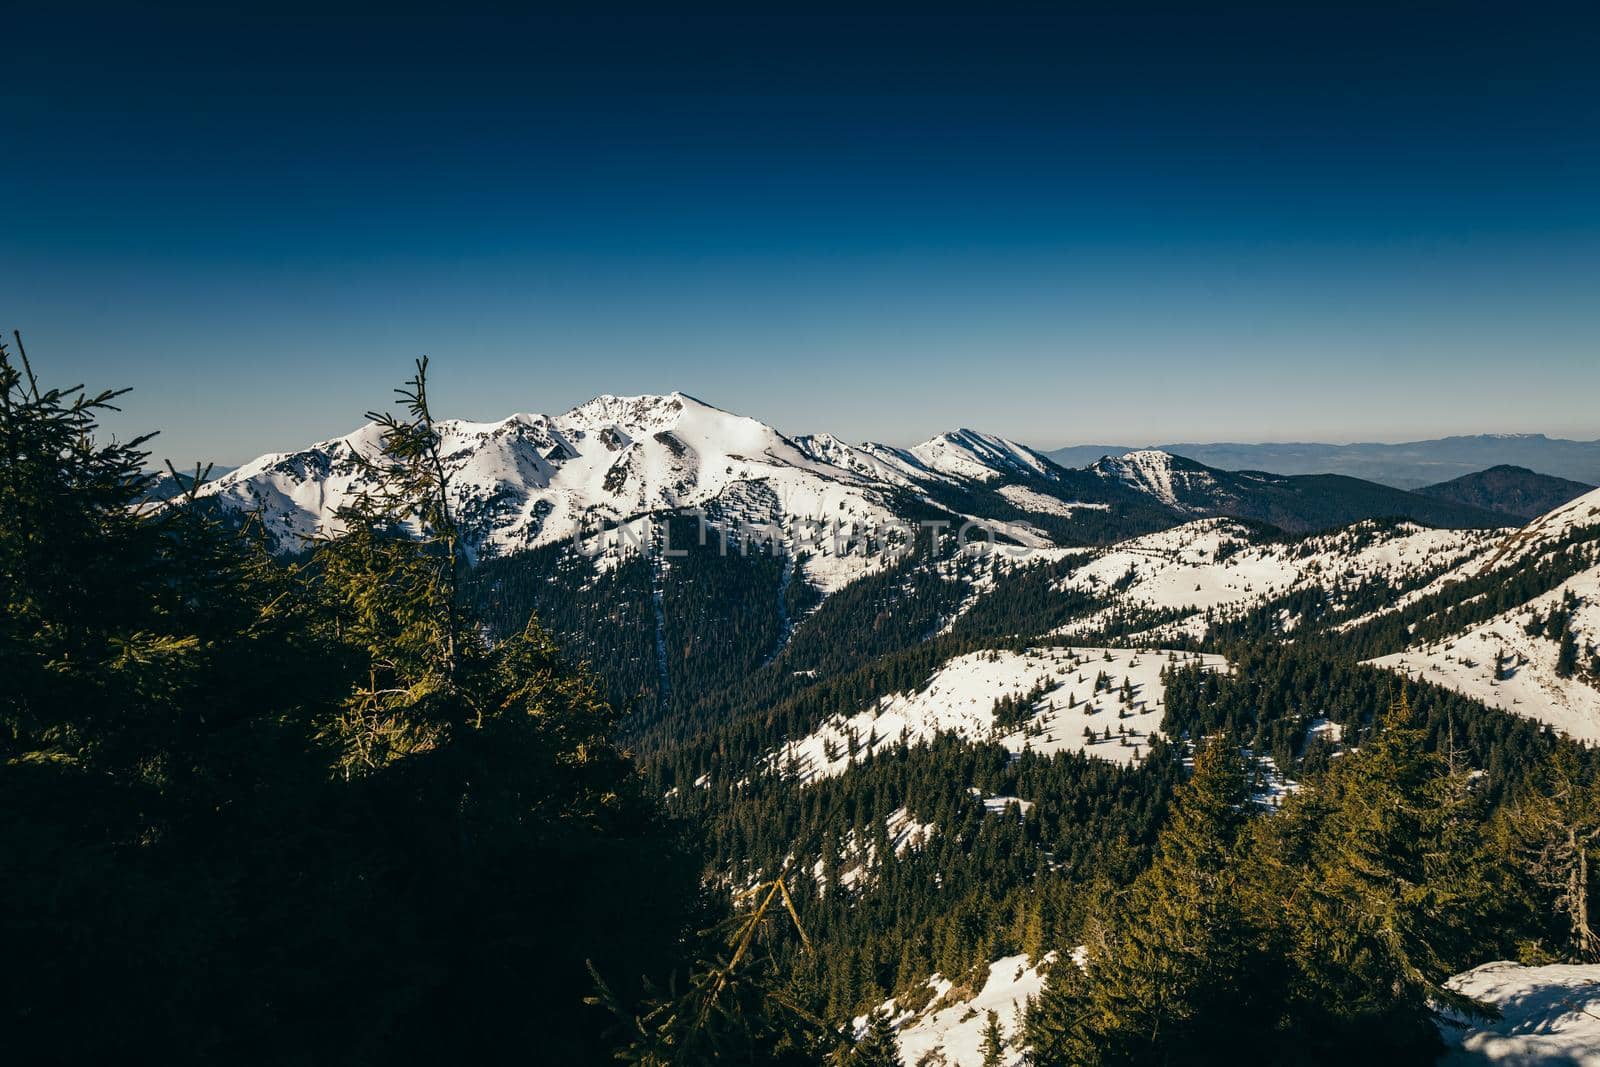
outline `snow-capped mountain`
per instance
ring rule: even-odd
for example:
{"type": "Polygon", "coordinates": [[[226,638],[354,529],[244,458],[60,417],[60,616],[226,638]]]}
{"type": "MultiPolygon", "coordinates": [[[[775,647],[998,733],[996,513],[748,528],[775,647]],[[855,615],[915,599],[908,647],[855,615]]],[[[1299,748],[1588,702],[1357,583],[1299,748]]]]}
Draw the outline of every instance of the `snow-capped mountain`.
{"type": "MultiPolygon", "coordinates": [[[[497,422],[440,421],[457,512],[477,554],[500,555],[561,540],[597,523],[668,511],[726,506],[743,518],[835,520],[868,524],[890,520],[907,501],[969,518],[977,505],[982,517],[1028,515],[1058,519],[1121,506],[1140,514],[1126,533],[1182,521],[1168,496],[1060,467],[1024,444],[970,429],[951,430],[913,447],[847,442],[827,432],[789,438],[769,426],[677,392],[662,396],[600,396],[559,416],[519,413],[497,422]]],[[[210,482],[201,493],[231,508],[261,512],[269,531],[285,549],[339,530],[337,511],[363,493],[379,488],[357,456],[377,457],[380,430],[372,423],[351,433],[292,452],[265,455],[210,482]]],[[[1067,540],[1114,540],[1112,533],[1097,529],[1067,540]]]]}
{"type": "MultiPolygon", "coordinates": [[[[559,416],[517,414],[495,423],[442,421],[443,451],[459,518],[475,551],[488,556],[551,543],[607,523],[656,512],[724,505],[761,522],[786,517],[875,523],[892,518],[887,479],[842,465],[797,444],[763,423],[718,409],[681,393],[662,396],[600,396],[559,416]]],[[[356,455],[377,456],[380,430],[371,423],[352,433],[297,452],[264,456],[209,484],[203,492],[234,508],[262,510],[267,529],[285,546],[338,529],[337,511],[362,492],[377,489],[356,455]]]]}
{"type": "MultiPolygon", "coordinates": [[[[442,421],[443,451],[455,512],[474,558],[498,557],[577,538],[648,516],[699,510],[719,526],[770,524],[792,539],[796,527],[882,529],[912,511],[954,520],[997,517],[1016,524],[1015,537],[1034,545],[1049,545],[1052,535],[1021,519],[1033,514],[1059,527],[1073,506],[1051,494],[1061,469],[1023,445],[966,429],[943,434],[911,449],[871,443],[853,446],[827,433],[790,439],[769,426],[677,392],[662,396],[601,396],[560,415],[517,414],[497,422],[442,421]],[[997,495],[998,488],[1025,492],[1021,498],[997,495]]],[[[257,513],[279,550],[294,551],[311,539],[340,532],[339,510],[381,487],[373,467],[361,461],[378,457],[381,429],[373,424],[295,452],[265,455],[207,484],[200,494],[229,509],[257,513]]],[[[873,568],[858,548],[849,562],[824,535],[810,544],[808,574],[818,586],[831,588],[873,568]]],[[[613,535],[609,543],[620,551],[622,539],[613,535]]]]}
{"type": "Polygon", "coordinates": [[[1004,438],[966,429],[943,433],[899,455],[913,459],[924,468],[955,479],[990,482],[1011,474],[1055,480],[1060,468],[1039,453],[1004,438]]]}
{"type": "Polygon", "coordinates": [[[1207,498],[1216,491],[1217,482],[1203,465],[1157,450],[1137,450],[1115,457],[1105,457],[1090,465],[1089,469],[1104,478],[1118,482],[1180,510],[1198,513],[1205,509],[1197,501],[1207,498]]]}
{"type": "Polygon", "coordinates": [[[904,486],[932,483],[991,483],[1010,476],[1058,481],[1063,471],[1058,466],[1030,448],[1004,438],[967,429],[946,432],[912,448],[900,448],[874,442],[853,446],[828,433],[795,437],[795,445],[817,460],[849,469],[868,477],[904,486]]]}
{"type": "MultiPolygon", "coordinates": [[[[961,428],[907,449],[871,442],[853,445],[827,433],[790,438],[763,423],[676,392],[660,396],[601,396],[560,415],[517,414],[497,422],[442,421],[444,453],[458,518],[474,557],[505,556],[645,516],[703,508],[713,521],[775,523],[789,531],[797,520],[873,528],[929,510],[959,521],[975,518],[1018,524],[1018,536],[1033,544],[1103,543],[1168,527],[1198,516],[1230,516],[1265,521],[1291,531],[1328,528],[1375,516],[1403,517],[1438,526],[1488,526],[1507,520],[1480,509],[1335,476],[1293,478],[1254,472],[1225,472],[1154,449],[1101,460],[1089,468],[1066,470],[1035,450],[998,436],[961,428]]],[[[309,538],[338,533],[340,509],[379,488],[367,463],[379,452],[380,428],[371,423],[351,433],[293,452],[265,455],[208,483],[200,493],[233,510],[259,512],[268,534],[285,551],[300,548],[309,538]]]]}

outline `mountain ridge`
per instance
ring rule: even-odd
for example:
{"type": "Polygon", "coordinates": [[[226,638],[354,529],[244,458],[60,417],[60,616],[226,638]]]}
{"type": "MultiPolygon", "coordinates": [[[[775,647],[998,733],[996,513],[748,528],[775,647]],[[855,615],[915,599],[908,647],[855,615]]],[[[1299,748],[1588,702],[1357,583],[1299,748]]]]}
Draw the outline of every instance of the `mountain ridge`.
{"type": "Polygon", "coordinates": [[[1432,526],[1492,526],[1512,524],[1515,520],[1490,510],[1459,501],[1429,497],[1343,475],[1285,475],[1257,470],[1223,471],[1179,455],[1148,449],[1100,459],[1086,469],[1104,478],[1132,486],[1188,516],[1237,518],[1265,522],[1295,534],[1335,527],[1370,518],[1392,518],[1419,521],[1432,526]]]}
{"type": "MultiPolygon", "coordinates": [[[[1181,455],[1213,467],[1232,470],[1267,470],[1286,475],[1337,473],[1405,489],[1416,489],[1500,465],[1517,465],[1548,475],[1591,484],[1600,484],[1600,442],[1551,437],[1540,433],[1459,435],[1405,442],[1359,442],[1339,444],[1312,442],[1184,442],[1142,446],[1181,455]]],[[[1088,465],[1101,458],[1141,450],[1141,446],[1087,444],[1043,451],[1053,460],[1066,466],[1088,465]]]]}
{"type": "MultiPolygon", "coordinates": [[[[882,527],[917,514],[959,524],[971,521],[1009,524],[1008,539],[1040,544],[1103,543],[1160,529],[1194,517],[1224,515],[1266,522],[1294,532],[1335,526],[1365,518],[1392,517],[1450,526],[1486,526],[1505,521],[1489,511],[1351,479],[1316,482],[1262,472],[1228,472],[1150,449],[1080,469],[1064,468],[1036,450],[1001,436],[962,427],[906,449],[868,441],[854,446],[828,433],[789,437],[766,424],[679,392],[630,396],[602,394],[557,416],[520,412],[497,421],[441,420],[438,424],[457,517],[474,558],[500,555],[594,535],[604,528],[654,515],[699,510],[718,522],[773,524],[787,531],[797,522],[882,527]]],[[[370,422],[349,433],[290,452],[268,453],[204,485],[200,494],[236,511],[260,512],[266,532],[285,550],[339,530],[339,509],[378,487],[364,457],[377,453],[382,427],[370,422]]],[[[860,572],[823,545],[807,561],[816,581],[831,566],[830,587],[860,572]]]]}

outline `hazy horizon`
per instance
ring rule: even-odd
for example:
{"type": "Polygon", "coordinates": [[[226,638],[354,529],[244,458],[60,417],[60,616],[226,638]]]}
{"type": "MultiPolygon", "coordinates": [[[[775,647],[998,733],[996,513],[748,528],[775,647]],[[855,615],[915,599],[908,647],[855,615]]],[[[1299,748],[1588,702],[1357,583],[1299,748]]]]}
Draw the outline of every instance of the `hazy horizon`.
{"type": "MultiPolygon", "coordinates": [[[[1031,439],[971,420],[960,421],[932,429],[920,436],[892,438],[880,434],[846,435],[826,425],[780,424],[759,412],[730,406],[714,397],[679,390],[717,408],[764,422],[790,437],[808,434],[829,433],[853,445],[871,441],[896,447],[913,447],[945,432],[965,429],[1000,436],[1046,453],[1069,449],[1101,446],[1132,449],[1184,446],[1317,446],[1348,447],[1366,445],[1393,446],[1452,438],[1493,437],[1517,438],[1540,437],[1553,441],[1570,441],[1583,444],[1600,442],[1600,430],[1588,436],[1549,432],[1544,430],[1514,431],[1487,430],[1452,433],[1400,435],[1382,438],[1319,439],[1305,438],[1250,439],[1234,438],[1203,439],[1168,436],[1134,439],[1111,438],[1057,441],[1031,439]]],[[[198,461],[233,468],[267,454],[289,452],[354,432],[368,421],[358,414],[337,430],[279,444],[248,455],[194,455],[183,458],[169,455],[162,449],[168,434],[162,430],[151,444],[153,461],[159,466],[169,457],[180,470],[198,461]]],[[[489,423],[500,421],[519,413],[558,416],[605,393],[596,393],[568,404],[542,409],[514,405],[498,415],[464,415],[444,408],[439,411],[440,418],[489,423]]],[[[135,396],[124,397],[125,409],[120,420],[137,426],[139,405],[135,396]]],[[[627,396],[664,395],[674,390],[656,394],[612,390],[608,395],[627,396]]],[[[259,431],[270,430],[273,423],[269,416],[254,428],[259,431]]],[[[429,373],[437,375],[437,365],[429,373]]]]}

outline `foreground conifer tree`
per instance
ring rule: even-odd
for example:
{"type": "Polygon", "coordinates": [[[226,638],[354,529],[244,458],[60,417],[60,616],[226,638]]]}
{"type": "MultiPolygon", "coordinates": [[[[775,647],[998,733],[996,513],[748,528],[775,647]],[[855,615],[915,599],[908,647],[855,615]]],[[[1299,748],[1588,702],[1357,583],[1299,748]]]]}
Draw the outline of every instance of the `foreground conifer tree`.
{"type": "Polygon", "coordinates": [[[1495,902],[1503,893],[1480,832],[1484,817],[1466,779],[1428,748],[1403,696],[1377,717],[1370,735],[1271,815],[1253,814],[1236,748],[1223,737],[1200,746],[1191,780],[1179,788],[1153,864],[1115,904],[1101,934],[1091,934],[1084,967],[1058,962],[1027,1023],[1037,1064],[1314,1064],[1370,1057],[1382,1062],[1429,1063],[1439,1048],[1431,1012],[1441,1004],[1471,1012],[1482,1010],[1443,985],[1450,974],[1502,954],[1495,902]]]}
{"type": "Polygon", "coordinates": [[[1237,1019],[1250,1005],[1253,931],[1237,896],[1243,876],[1237,851],[1247,797],[1244,770],[1237,751],[1223,739],[1203,745],[1197,752],[1193,776],[1178,792],[1153,865],[1133,883],[1100,936],[1094,937],[1082,970],[1069,961],[1053,969],[1048,993],[1030,1018],[1029,1037],[1037,1063],[1046,1064],[1217,1063],[1227,1049],[1239,1050],[1237,1019]]]}
{"type": "Polygon", "coordinates": [[[1257,898],[1277,934],[1272,947],[1288,954],[1287,1013],[1296,1022],[1284,1039],[1304,1038],[1305,1056],[1429,1056],[1438,1048],[1431,1012],[1434,1005],[1449,1005],[1472,1013],[1478,1007],[1443,986],[1450,974],[1495,955],[1489,898],[1495,882],[1478,830],[1482,820],[1464,774],[1453,771],[1441,755],[1430,751],[1403,694],[1378,716],[1374,728],[1356,750],[1337,760],[1323,781],[1286,805],[1282,818],[1260,822],[1262,891],[1257,898]]]}
{"type": "Polygon", "coordinates": [[[1589,963],[1600,957],[1600,939],[1593,916],[1592,870],[1600,863],[1600,779],[1582,761],[1579,748],[1563,743],[1497,821],[1498,838],[1509,868],[1518,875],[1520,895],[1546,934],[1530,947],[1534,955],[1589,963]]]}
{"type": "Polygon", "coordinates": [[[40,389],[26,363],[0,347],[0,677],[0,877],[11,921],[3,972],[8,1050],[22,1061],[291,1062],[610,1061],[601,1011],[583,1006],[587,959],[617,978],[625,1002],[639,996],[638,976],[669,972],[697,907],[697,865],[609,739],[617,719],[588,676],[567,666],[539,627],[491,645],[461,609],[455,588],[458,562],[423,365],[406,392],[406,417],[388,422],[378,463],[394,473],[392,494],[343,516],[348,530],[293,567],[272,560],[245,530],[216,522],[193,496],[176,506],[140,507],[148,482],[143,442],[98,443],[97,419],[119,395],[40,389]]]}

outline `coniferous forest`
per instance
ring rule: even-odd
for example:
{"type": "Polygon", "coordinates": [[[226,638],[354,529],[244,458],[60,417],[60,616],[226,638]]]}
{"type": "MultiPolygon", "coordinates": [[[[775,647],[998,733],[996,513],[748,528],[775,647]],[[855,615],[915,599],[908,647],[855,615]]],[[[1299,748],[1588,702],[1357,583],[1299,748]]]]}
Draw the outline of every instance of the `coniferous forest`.
{"type": "MultiPolygon", "coordinates": [[[[250,513],[218,507],[198,470],[171,499],[153,499],[149,438],[115,441],[100,426],[125,393],[52,386],[17,343],[0,348],[0,883],[5,919],[3,1042],[8,1062],[900,1064],[896,1015],[928,1006],[931,975],[973,994],[992,960],[1026,955],[1047,979],[1016,1023],[976,1012],[986,1065],[1431,1063],[1441,1050],[1440,1015],[1492,1016],[1448,980],[1486,961],[1596,962],[1592,869],[1600,843],[1600,768],[1594,752],[1536,721],[1363,662],[1544,596],[1593,561],[1593,536],[1575,532],[1509,582],[1376,588],[1263,603],[1137,652],[1161,662],[1159,694],[1112,681],[1102,660],[1079,652],[1058,678],[1023,692],[984,692],[990,734],[839,731],[820,774],[784,746],[867,708],[889,709],[952,659],[1138,641],[1166,617],[1119,599],[1133,575],[1091,590],[1062,585],[1093,562],[1099,530],[1047,563],[999,571],[931,545],[823,596],[776,554],[720,555],[697,543],[684,515],[671,541],[691,547],[664,575],[645,553],[596,575],[561,545],[477,559],[464,537],[423,360],[376,422],[380,447],[361,458],[374,487],[341,506],[338,529],[285,554],[250,513]],[[1080,751],[1034,751],[1042,708],[1087,699],[1103,704],[1080,751]],[[1125,719],[1160,696],[1160,733],[1129,734],[1125,719]],[[1288,642],[1276,621],[1291,608],[1304,627],[1288,642]],[[1226,656],[1226,671],[1189,658],[1195,650],[1226,656]],[[1405,594],[1406,607],[1369,620],[1367,612],[1405,594]]],[[[1576,604],[1558,600],[1527,632],[1560,645],[1569,677],[1592,671],[1569,621],[1576,604]]],[[[1310,543],[1256,524],[1245,546],[1310,543]]]]}

